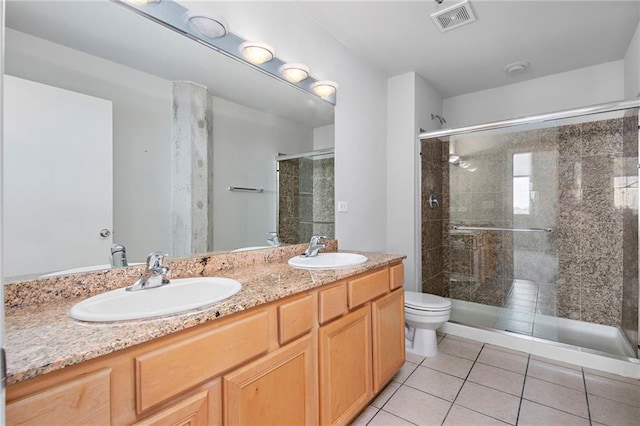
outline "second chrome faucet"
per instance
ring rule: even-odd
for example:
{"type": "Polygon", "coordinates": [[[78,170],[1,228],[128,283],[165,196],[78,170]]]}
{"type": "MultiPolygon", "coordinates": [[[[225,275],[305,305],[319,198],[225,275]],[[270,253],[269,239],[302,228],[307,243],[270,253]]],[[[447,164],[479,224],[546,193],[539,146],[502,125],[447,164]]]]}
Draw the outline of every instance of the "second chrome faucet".
{"type": "Polygon", "coordinates": [[[166,253],[156,252],[151,252],[147,258],[147,268],[145,272],[136,282],[136,283],[126,288],[127,291],[134,291],[148,289],[168,284],[171,282],[164,276],[169,272],[169,268],[162,264],[163,260],[167,255],[166,253]]]}
{"type": "Polygon", "coordinates": [[[323,249],[327,246],[321,243],[328,238],[325,236],[315,235],[312,236],[308,247],[302,255],[304,257],[312,257],[318,255],[319,250],[323,249]]]}

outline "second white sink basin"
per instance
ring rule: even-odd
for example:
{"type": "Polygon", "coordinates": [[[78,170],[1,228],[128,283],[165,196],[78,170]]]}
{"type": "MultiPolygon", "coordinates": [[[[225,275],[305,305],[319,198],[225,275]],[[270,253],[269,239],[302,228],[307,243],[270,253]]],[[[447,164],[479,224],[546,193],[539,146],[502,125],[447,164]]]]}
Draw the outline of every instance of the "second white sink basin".
{"type": "Polygon", "coordinates": [[[288,264],[294,267],[306,269],[330,269],[356,266],[367,262],[367,257],[359,254],[337,252],[339,253],[320,253],[316,256],[311,257],[297,256],[289,259],[288,264]]]}
{"type": "Polygon", "coordinates": [[[159,287],[134,291],[128,291],[124,288],[117,289],[88,298],[74,305],[69,312],[70,317],[78,320],[94,322],[107,322],[148,318],[184,312],[211,304],[225,299],[237,293],[241,288],[241,283],[232,279],[217,277],[200,277],[196,278],[172,279],[169,284],[159,287]]]}

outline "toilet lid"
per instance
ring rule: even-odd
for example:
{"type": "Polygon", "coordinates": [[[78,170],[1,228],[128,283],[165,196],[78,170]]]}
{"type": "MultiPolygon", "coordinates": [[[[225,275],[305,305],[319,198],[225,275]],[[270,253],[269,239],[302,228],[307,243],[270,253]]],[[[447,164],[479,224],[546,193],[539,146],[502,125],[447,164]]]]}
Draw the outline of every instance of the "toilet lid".
{"type": "Polygon", "coordinates": [[[405,306],[415,309],[421,310],[438,311],[447,310],[451,308],[451,301],[443,297],[430,294],[414,292],[405,292],[405,306]]]}

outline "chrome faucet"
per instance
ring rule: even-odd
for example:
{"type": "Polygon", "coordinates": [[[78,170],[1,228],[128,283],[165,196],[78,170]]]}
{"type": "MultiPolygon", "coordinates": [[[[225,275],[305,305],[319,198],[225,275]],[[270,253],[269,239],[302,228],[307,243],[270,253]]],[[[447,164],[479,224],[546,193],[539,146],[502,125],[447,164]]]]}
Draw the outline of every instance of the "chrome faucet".
{"type": "Polygon", "coordinates": [[[136,281],[136,283],[126,288],[127,291],[134,291],[153,288],[168,284],[170,281],[164,276],[169,272],[169,268],[162,265],[162,261],[167,254],[159,252],[151,252],[147,258],[147,269],[143,275],[136,281]]]}
{"type": "Polygon", "coordinates": [[[268,232],[266,235],[268,236],[267,243],[269,246],[276,247],[280,247],[281,243],[277,234],[277,232],[268,232]]]}
{"type": "Polygon", "coordinates": [[[123,267],[127,267],[128,265],[126,254],[126,250],[124,246],[119,244],[114,244],[111,248],[111,266],[114,268],[123,267]]]}
{"type": "Polygon", "coordinates": [[[305,251],[301,256],[306,257],[312,257],[318,255],[318,251],[325,248],[325,244],[321,244],[321,240],[324,240],[328,237],[324,236],[315,235],[312,236],[308,247],[305,251]]]}

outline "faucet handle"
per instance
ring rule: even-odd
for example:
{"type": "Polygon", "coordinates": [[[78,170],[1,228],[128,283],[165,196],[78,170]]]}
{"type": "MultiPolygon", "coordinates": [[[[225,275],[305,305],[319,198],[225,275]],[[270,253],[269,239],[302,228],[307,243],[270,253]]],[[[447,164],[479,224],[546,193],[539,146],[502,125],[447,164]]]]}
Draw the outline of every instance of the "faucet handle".
{"type": "Polygon", "coordinates": [[[153,269],[158,269],[163,267],[162,263],[164,258],[165,257],[169,255],[167,253],[159,252],[152,252],[148,255],[147,259],[147,263],[148,269],[152,270],[153,269]]]}
{"type": "Polygon", "coordinates": [[[318,244],[321,240],[325,240],[327,237],[328,236],[315,235],[311,237],[311,239],[310,243],[313,245],[314,245],[318,244]]]}

